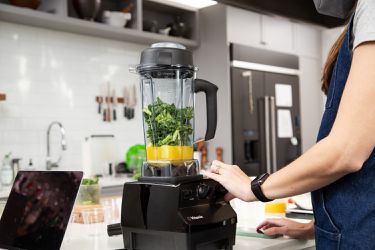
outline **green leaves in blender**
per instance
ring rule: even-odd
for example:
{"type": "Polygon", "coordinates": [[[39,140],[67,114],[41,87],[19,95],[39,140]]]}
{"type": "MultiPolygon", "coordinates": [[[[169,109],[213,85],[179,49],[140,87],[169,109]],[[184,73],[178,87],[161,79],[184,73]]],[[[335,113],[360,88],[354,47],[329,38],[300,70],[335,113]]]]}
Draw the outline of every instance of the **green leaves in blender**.
{"type": "Polygon", "coordinates": [[[145,121],[148,127],[147,133],[147,137],[153,146],[164,146],[162,145],[176,146],[183,145],[187,146],[191,145],[190,137],[193,133],[193,129],[191,124],[191,120],[194,115],[193,111],[193,107],[178,108],[173,104],[169,104],[164,102],[158,97],[156,101],[144,108],[143,112],[145,121]]]}

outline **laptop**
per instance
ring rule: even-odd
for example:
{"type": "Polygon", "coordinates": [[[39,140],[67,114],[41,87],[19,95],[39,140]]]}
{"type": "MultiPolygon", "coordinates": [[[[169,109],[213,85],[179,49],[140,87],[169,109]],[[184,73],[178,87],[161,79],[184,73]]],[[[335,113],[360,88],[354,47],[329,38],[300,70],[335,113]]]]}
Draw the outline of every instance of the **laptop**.
{"type": "Polygon", "coordinates": [[[81,182],[84,173],[80,171],[19,171],[14,182],[0,221],[0,248],[11,249],[47,249],[51,250],[60,248],[69,220],[81,182]]]}

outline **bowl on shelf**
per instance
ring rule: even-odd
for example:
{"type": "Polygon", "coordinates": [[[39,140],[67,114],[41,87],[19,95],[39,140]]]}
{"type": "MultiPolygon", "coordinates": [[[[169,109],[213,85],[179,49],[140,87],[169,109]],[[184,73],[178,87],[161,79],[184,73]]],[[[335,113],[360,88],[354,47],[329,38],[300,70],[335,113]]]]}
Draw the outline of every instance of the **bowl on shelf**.
{"type": "Polygon", "coordinates": [[[104,23],[109,25],[111,26],[120,27],[124,27],[129,20],[131,20],[131,14],[118,11],[104,11],[103,14],[103,18],[102,18],[104,23]]]}
{"type": "Polygon", "coordinates": [[[39,0],[10,0],[10,3],[15,6],[29,8],[33,9],[37,9],[39,6],[41,1],[39,0]]]}
{"type": "Polygon", "coordinates": [[[170,31],[171,31],[171,27],[167,27],[163,29],[159,29],[159,33],[165,35],[169,35],[170,31]]]}
{"type": "Polygon", "coordinates": [[[101,0],[72,0],[73,6],[77,13],[79,17],[79,18],[87,20],[94,20],[98,14],[99,11],[101,6],[101,0]]]}

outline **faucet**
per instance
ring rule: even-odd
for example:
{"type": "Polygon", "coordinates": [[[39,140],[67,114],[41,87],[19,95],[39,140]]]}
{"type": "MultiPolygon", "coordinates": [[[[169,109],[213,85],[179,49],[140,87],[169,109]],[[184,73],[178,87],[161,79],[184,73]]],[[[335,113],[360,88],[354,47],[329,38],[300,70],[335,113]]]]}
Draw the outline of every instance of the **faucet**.
{"type": "Polygon", "coordinates": [[[46,166],[47,170],[50,170],[58,167],[62,157],[60,155],[56,162],[52,162],[50,154],[50,133],[53,126],[55,125],[59,126],[61,134],[61,147],[64,152],[67,148],[65,137],[65,130],[61,123],[56,121],[54,121],[48,126],[47,133],[47,155],[46,166]]]}

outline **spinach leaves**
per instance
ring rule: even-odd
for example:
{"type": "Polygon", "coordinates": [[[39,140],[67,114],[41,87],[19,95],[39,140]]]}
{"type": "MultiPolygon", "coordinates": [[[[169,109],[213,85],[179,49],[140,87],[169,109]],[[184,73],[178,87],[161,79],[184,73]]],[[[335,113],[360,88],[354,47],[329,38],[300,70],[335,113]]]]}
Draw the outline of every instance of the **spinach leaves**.
{"type": "Polygon", "coordinates": [[[143,109],[144,118],[148,128],[146,135],[148,139],[152,144],[152,146],[164,146],[162,145],[177,146],[182,145],[187,146],[191,145],[190,137],[193,133],[193,129],[191,124],[191,120],[193,117],[193,107],[178,108],[173,104],[169,104],[164,102],[158,97],[154,103],[149,105],[143,109]]]}

